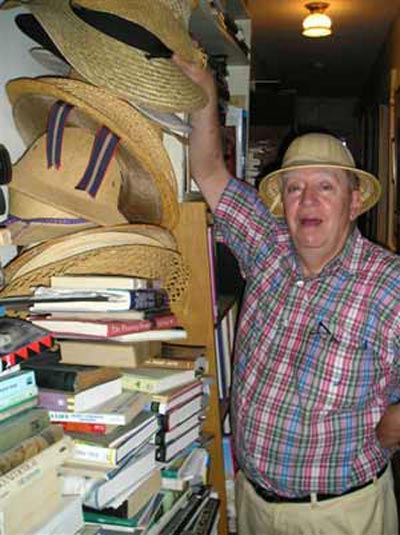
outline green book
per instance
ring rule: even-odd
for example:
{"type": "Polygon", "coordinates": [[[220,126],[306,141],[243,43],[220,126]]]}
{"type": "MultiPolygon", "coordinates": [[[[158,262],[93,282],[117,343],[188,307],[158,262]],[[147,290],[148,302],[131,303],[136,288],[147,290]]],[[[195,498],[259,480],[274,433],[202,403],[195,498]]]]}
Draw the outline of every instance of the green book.
{"type": "Polygon", "coordinates": [[[47,410],[42,408],[32,408],[9,418],[0,424],[0,454],[8,450],[24,440],[38,434],[44,429],[50,425],[50,421],[47,410]]]}

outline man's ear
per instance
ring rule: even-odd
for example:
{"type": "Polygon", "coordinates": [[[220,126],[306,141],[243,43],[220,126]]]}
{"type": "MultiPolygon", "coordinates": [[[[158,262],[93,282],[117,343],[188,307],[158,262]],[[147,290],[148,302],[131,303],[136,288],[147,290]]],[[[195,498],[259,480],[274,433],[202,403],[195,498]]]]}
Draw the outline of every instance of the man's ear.
{"type": "Polygon", "coordinates": [[[361,194],[359,190],[353,190],[351,194],[350,215],[350,220],[353,221],[357,218],[361,210],[362,202],[361,198],[361,194]]]}

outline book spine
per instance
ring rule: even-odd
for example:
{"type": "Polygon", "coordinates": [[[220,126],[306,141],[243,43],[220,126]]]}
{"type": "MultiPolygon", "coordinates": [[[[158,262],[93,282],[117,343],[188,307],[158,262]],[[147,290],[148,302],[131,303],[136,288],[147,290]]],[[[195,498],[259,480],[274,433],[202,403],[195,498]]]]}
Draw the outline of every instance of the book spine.
{"type": "Polygon", "coordinates": [[[157,388],[157,384],[150,380],[133,376],[128,373],[126,374],[124,373],[122,377],[122,385],[123,389],[129,390],[133,390],[141,392],[151,393],[157,388]]]}
{"type": "Polygon", "coordinates": [[[45,391],[39,388],[39,406],[43,407],[47,409],[56,410],[67,410],[69,396],[64,392],[60,392],[51,390],[45,391]]]}
{"type": "Polygon", "coordinates": [[[93,462],[106,463],[116,466],[117,464],[117,450],[113,448],[102,447],[93,445],[85,444],[74,440],[74,444],[73,459],[93,462]]]}
{"type": "Polygon", "coordinates": [[[10,498],[14,495],[16,496],[20,490],[41,477],[49,470],[62,464],[71,454],[73,443],[71,437],[64,436],[61,440],[50,446],[33,457],[10,471],[6,474],[0,477],[0,508],[2,501],[10,498]]]}
{"type": "Polygon", "coordinates": [[[153,317],[151,321],[154,329],[166,329],[178,326],[178,320],[175,314],[165,314],[167,315],[155,316],[153,317]]]}
{"type": "MultiPolygon", "coordinates": [[[[39,388],[44,388],[68,391],[73,392],[76,386],[78,375],[76,371],[68,370],[41,369],[33,368],[35,373],[36,383],[39,388]]],[[[29,361],[24,367],[29,368],[29,361]]]]}
{"type": "Polygon", "coordinates": [[[8,398],[8,397],[29,389],[33,386],[35,386],[35,376],[33,371],[27,370],[28,371],[21,372],[15,375],[13,374],[6,375],[0,382],[0,402],[8,398]]]}
{"type": "Polygon", "coordinates": [[[50,422],[47,411],[43,409],[38,409],[34,411],[29,411],[19,417],[16,422],[15,419],[8,422],[3,423],[1,427],[2,432],[0,434],[0,452],[4,452],[24,440],[40,432],[44,429],[49,426],[50,422]]]}
{"type": "Polygon", "coordinates": [[[167,462],[175,455],[198,438],[199,434],[199,426],[191,430],[185,435],[179,438],[175,441],[167,445],[161,445],[156,448],[156,461],[167,462]]]}
{"type": "Polygon", "coordinates": [[[155,367],[160,367],[174,369],[195,369],[196,365],[196,361],[186,360],[176,359],[176,360],[168,358],[156,357],[151,357],[153,358],[146,359],[143,363],[144,366],[155,367]]]}
{"type": "Polygon", "coordinates": [[[0,423],[7,419],[29,409],[33,408],[37,406],[38,400],[37,396],[33,396],[33,397],[18,403],[4,410],[0,411],[0,423]]]}
{"type": "Polygon", "coordinates": [[[62,439],[64,433],[62,426],[50,425],[45,429],[44,429],[37,434],[24,440],[14,447],[5,452],[0,455],[0,476],[4,475],[12,469],[21,464],[25,461],[36,455],[41,451],[47,448],[51,445],[62,439]]]}
{"type": "Polygon", "coordinates": [[[107,430],[107,425],[99,423],[98,424],[84,423],[66,422],[62,422],[61,424],[66,432],[81,432],[95,434],[103,434],[107,433],[108,429],[107,430]]]}
{"type": "Polygon", "coordinates": [[[38,396],[38,387],[32,387],[28,390],[24,390],[20,392],[14,394],[3,400],[0,400],[0,413],[8,410],[26,401],[38,396]]]}
{"type": "Polygon", "coordinates": [[[107,336],[111,337],[116,336],[138,332],[143,332],[152,329],[152,321],[145,319],[141,320],[137,320],[130,322],[119,322],[117,321],[108,323],[108,329],[107,336]]]}
{"type": "Polygon", "coordinates": [[[166,307],[169,303],[168,294],[165,290],[161,289],[140,289],[138,290],[132,290],[129,292],[130,296],[130,309],[139,310],[145,310],[149,308],[166,307]]]}
{"type": "Polygon", "coordinates": [[[77,413],[61,411],[56,411],[50,410],[49,413],[50,420],[54,423],[72,422],[77,423],[103,424],[118,425],[126,425],[126,418],[124,415],[114,414],[106,414],[84,413],[77,413]]]}

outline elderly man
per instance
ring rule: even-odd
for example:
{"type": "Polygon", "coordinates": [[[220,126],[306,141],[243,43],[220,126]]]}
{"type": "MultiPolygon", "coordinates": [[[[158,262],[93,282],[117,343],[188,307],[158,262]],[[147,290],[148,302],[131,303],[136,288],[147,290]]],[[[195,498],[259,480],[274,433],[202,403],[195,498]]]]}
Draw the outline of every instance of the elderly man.
{"type": "Polygon", "coordinates": [[[264,178],[260,187],[261,200],[256,191],[230,176],[223,161],[217,117],[215,88],[211,74],[175,57],[176,63],[208,92],[209,104],[191,117],[193,129],[190,139],[191,172],[214,214],[219,235],[236,256],[246,280],[246,288],[237,338],[232,395],[232,412],[236,454],[241,468],[237,480],[237,504],[240,535],[397,535],[397,515],[390,466],[390,455],[400,441],[399,388],[400,326],[400,259],[362,237],[355,225],[356,217],[377,202],[380,191],[379,182],[371,175],[356,168],[350,152],[338,139],[325,134],[306,134],[295,139],[286,152],[281,169],[264,178]]]}

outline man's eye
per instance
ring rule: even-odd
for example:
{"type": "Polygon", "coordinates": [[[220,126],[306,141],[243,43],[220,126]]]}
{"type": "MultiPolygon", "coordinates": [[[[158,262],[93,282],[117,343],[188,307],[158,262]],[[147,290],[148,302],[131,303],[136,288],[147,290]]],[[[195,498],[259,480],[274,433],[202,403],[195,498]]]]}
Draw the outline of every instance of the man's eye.
{"type": "Polygon", "coordinates": [[[321,185],[321,189],[324,191],[331,191],[333,188],[332,184],[328,183],[322,183],[321,185]]]}
{"type": "Polygon", "coordinates": [[[289,185],[287,188],[287,192],[290,193],[298,192],[300,190],[300,186],[296,185],[289,185]]]}

